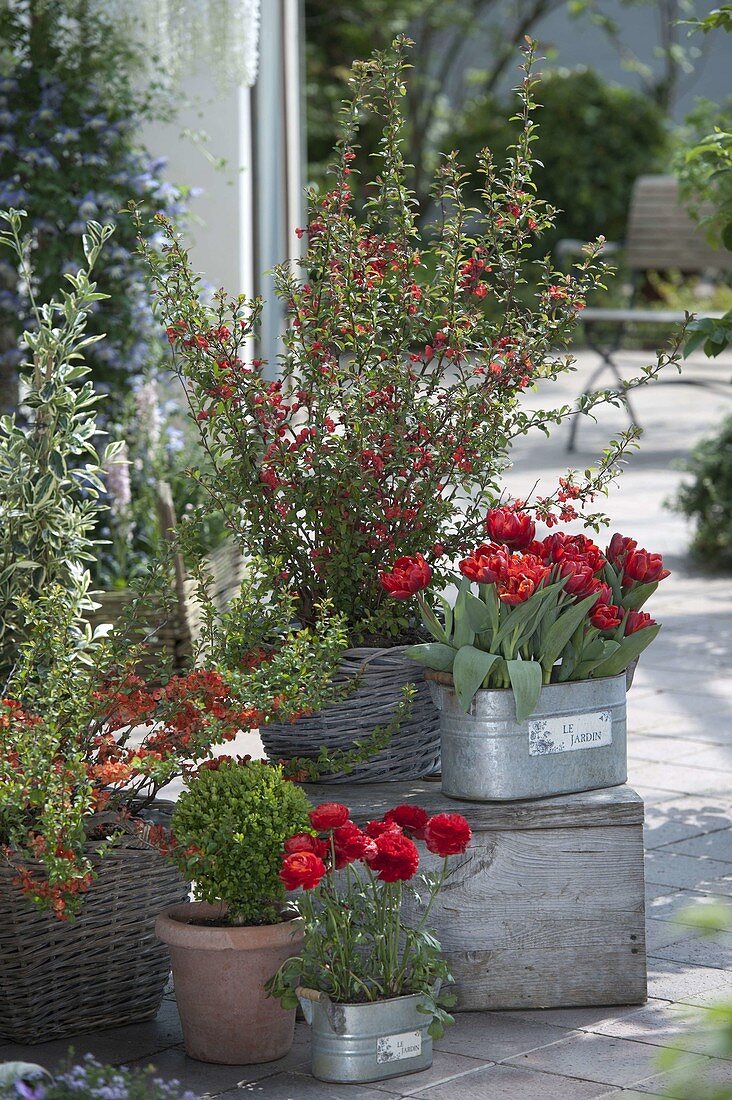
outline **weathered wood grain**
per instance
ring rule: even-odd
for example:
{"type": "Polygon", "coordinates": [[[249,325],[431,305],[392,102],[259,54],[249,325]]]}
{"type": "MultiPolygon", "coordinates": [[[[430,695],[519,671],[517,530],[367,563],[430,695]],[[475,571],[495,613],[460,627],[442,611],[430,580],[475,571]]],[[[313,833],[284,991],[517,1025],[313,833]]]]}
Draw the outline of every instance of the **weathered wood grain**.
{"type": "MultiPolygon", "coordinates": [[[[576,828],[628,825],[643,825],[643,802],[639,795],[626,785],[599,790],[559,796],[552,798],[513,802],[477,803],[447,798],[441,793],[439,777],[408,783],[338,786],[337,799],[347,802],[355,819],[360,821],[381,816],[387,809],[401,803],[417,803],[431,814],[444,812],[464,814],[475,831],[508,829],[527,830],[561,827],[576,828]]],[[[313,803],[334,800],[334,787],[329,785],[305,784],[304,789],[313,803]]]]}

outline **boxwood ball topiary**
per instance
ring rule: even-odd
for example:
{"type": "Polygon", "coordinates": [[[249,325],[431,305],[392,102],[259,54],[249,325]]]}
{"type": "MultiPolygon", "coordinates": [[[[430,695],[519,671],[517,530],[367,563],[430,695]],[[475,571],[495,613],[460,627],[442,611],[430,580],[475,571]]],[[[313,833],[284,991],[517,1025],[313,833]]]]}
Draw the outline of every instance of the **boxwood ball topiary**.
{"type": "Polygon", "coordinates": [[[259,761],[239,762],[227,760],[200,769],[178,801],[172,822],[178,860],[184,872],[192,878],[197,898],[210,903],[225,902],[231,922],[241,925],[273,924],[279,922],[286,895],[279,874],[284,840],[296,833],[311,830],[308,813],[311,806],[304,792],[292,782],[284,778],[281,767],[259,761]]]}

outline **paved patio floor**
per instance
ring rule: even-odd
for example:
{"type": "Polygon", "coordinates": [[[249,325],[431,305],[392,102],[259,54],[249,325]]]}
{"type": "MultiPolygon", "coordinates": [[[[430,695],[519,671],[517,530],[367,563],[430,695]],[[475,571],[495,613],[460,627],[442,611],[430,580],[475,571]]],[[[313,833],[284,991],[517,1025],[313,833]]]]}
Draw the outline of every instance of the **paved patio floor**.
{"type": "MultiPolygon", "coordinates": [[[[681,477],[673,462],[732,408],[732,387],[715,392],[690,386],[658,386],[636,397],[637,412],[646,430],[643,445],[607,504],[615,528],[664,555],[673,572],[654,598],[653,613],[665,625],[660,637],[643,657],[629,699],[630,782],[646,799],[647,891],[649,998],[646,1006],[462,1014],[438,1046],[431,1070],[368,1087],[325,1085],[308,1076],[308,1035],[300,1024],[293,1050],[283,1061],[256,1067],[216,1067],[189,1060],[184,1054],[174,998],[168,995],[156,1022],[73,1039],[77,1055],[89,1051],[108,1062],[155,1066],[162,1078],[177,1078],[201,1097],[254,1097],[263,1100],[370,1100],[407,1096],[429,1100],[583,1100],[602,1097],[664,1095],[671,1078],[656,1062],[663,1046],[683,1048],[697,1082],[702,1076],[732,1085],[732,1062],[709,1057],[711,1039],[704,1031],[709,1006],[722,998],[732,999],[732,931],[720,931],[707,938],[684,922],[684,911],[732,896],[732,578],[709,575],[688,560],[686,522],[661,507],[681,477]],[[700,1034],[690,1036],[687,1015],[697,1018],[700,1034]]],[[[553,442],[524,445],[508,481],[516,495],[526,495],[538,475],[554,476],[567,465],[563,431],[553,442]]],[[[573,465],[583,468],[624,421],[621,412],[605,410],[598,425],[583,424],[573,465]]],[[[69,1042],[55,1042],[30,1048],[0,1043],[0,1060],[24,1059],[52,1066],[67,1053],[69,1042]]],[[[693,359],[686,375],[731,381],[732,357],[713,363],[693,359]]],[[[583,355],[579,375],[551,396],[558,403],[572,395],[592,361],[583,355]]],[[[669,1094],[690,1100],[688,1090],[677,1085],[669,1094]]],[[[651,356],[631,355],[635,363],[649,361],[651,356]]]]}

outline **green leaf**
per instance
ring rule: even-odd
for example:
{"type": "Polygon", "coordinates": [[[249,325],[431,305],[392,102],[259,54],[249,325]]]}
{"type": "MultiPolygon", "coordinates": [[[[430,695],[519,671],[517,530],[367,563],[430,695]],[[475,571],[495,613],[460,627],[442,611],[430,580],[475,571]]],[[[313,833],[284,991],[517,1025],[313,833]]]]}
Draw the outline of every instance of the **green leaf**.
{"type": "Polygon", "coordinates": [[[542,667],[547,671],[552,668],[577,628],[585,618],[589,610],[597,600],[597,593],[593,593],[585,599],[562,610],[547,632],[542,646],[542,667]]]}
{"type": "Polygon", "coordinates": [[[639,584],[630,591],[624,594],[622,598],[622,605],[625,610],[639,610],[643,605],[657,589],[659,581],[645,584],[639,584]]]}
{"type": "Polygon", "coordinates": [[[457,648],[474,645],[475,633],[469,622],[467,612],[467,597],[470,593],[470,583],[466,580],[461,583],[454,609],[454,623],[452,644],[457,648]]]}
{"type": "Polygon", "coordinates": [[[452,672],[457,696],[463,710],[467,713],[474,697],[484,680],[488,675],[496,661],[500,660],[499,655],[493,654],[477,649],[471,645],[466,645],[459,649],[455,657],[452,672]]]}
{"type": "Polygon", "coordinates": [[[444,627],[445,633],[449,641],[453,628],[453,610],[447,599],[443,595],[438,595],[437,599],[438,599],[443,609],[445,626],[444,627]]]}
{"type": "Polygon", "coordinates": [[[658,624],[651,627],[646,627],[623,639],[618,649],[611,657],[597,665],[594,671],[594,676],[598,678],[615,676],[625,671],[628,666],[656,637],[660,629],[658,624]]]}
{"type": "Polygon", "coordinates": [[[466,608],[467,618],[471,628],[477,633],[481,633],[490,630],[492,626],[490,614],[488,609],[483,601],[471,593],[466,593],[466,608]]]}
{"type": "Polygon", "coordinates": [[[444,644],[448,644],[448,638],[442,625],[432,610],[424,601],[420,600],[420,608],[422,621],[434,638],[439,642],[444,644]]]}
{"type": "Polygon", "coordinates": [[[508,660],[506,664],[514,695],[517,721],[522,722],[526,720],[534,710],[538,701],[542,686],[542,667],[538,662],[528,661],[508,660]]]}
{"type": "Polygon", "coordinates": [[[407,657],[436,670],[448,672],[452,670],[457,651],[453,647],[437,642],[414,645],[404,651],[407,657]]]}

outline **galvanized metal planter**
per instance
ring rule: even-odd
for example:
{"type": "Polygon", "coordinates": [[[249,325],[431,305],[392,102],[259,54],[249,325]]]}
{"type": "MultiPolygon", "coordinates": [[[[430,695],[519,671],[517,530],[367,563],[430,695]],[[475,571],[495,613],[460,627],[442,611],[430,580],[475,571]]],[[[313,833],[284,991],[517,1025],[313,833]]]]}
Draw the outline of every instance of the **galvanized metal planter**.
{"type": "Polygon", "coordinates": [[[298,994],[303,1011],[312,1033],[312,1059],[311,1070],[314,1077],[323,1081],[349,1083],[378,1081],[430,1068],[433,1059],[432,1040],[428,1032],[430,1017],[418,1011],[423,996],[418,994],[363,1004],[335,1004],[324,993],[300,988],[298,994]]]}
{"type": "Polygon", "coordinates": [[[626,734],[626,673],[610,678],[547,685],[542,689],[537,708],[527,721],[517,723],[513,693],[507,689],[478,690],[467,715],[460,706],[449,675],[430,672],[426,673],[440,717],[443,794],[453,798],[480,801],[533,799],[624,784],[627,777],[626,734]]]}

